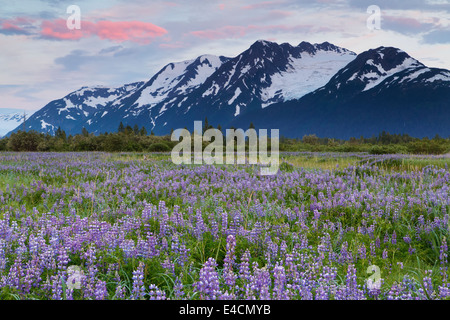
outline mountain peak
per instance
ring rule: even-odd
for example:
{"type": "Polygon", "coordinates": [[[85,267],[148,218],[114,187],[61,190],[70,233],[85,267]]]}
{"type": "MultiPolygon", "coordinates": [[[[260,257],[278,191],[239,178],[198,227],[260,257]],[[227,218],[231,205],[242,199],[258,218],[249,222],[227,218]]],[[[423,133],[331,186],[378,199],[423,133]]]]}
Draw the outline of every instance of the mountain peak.
{"type": "Polygon", "coordinates": [[[373,89],[382,83],[387,79],[402,72],[408,70],[413,72],[426,67],[423,64],[410,56],[404,51],[394,47],[386,47],[382,46],[377,48],[368,50],[361,53],[344,68],[339,71],[330,81],[327,85],[328,91],[334,94],[335,98],[349,92],[356,94],[373,89]]]}
{"type": "Polygon", "coordinates": [[[275,44],[275,42],[271,42],[263,39],[260,39],[254,42],[256,43],[253,44],[258,44],[266,46],[268,46],[272,44],[275,44]]]}
{"type": "Polygon", "coordinates": [[[309,52],[308,53],[312,54],[316,51],[315,47],[311,43],[304,41],[303,41],[297,46],[301,51],[305,52],[309,52]]]}
{"type": "Polygon", "coordinates": [[[355,60],[367,63],[371,61],[382,64],[382,67],[387,71],[396,67],[406,62],[414,66],[423,66],[423,64],[418,61],[410,56],[404,51],[398,48],[394,47],[386,47],[382,46],[375,49],[370,49],[360,54],[355,60]]]}
{"type": "Polygon", "coordinates": [[[250,49],[253,49],[262,50],[266,48],[268,49],[271,48],[280,46],[277,43],[264,40],[261,39],[256,41],[250,46],[250,49]]]}

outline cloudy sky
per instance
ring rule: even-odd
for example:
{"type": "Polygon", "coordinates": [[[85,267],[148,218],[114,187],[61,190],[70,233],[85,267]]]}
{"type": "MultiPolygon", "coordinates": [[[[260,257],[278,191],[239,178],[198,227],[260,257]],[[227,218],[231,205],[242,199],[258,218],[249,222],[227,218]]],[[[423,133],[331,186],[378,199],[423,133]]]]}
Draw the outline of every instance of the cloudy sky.
{"type": "Polygon", "coordinates": [[[191,59],[203,54],[212,54],[233,57],[245,50],[258,39],[297,45],[302,41],[317,43],[327,41],[358,53],[381,46],[397,46],[428,66],[450,69],[450,0],[281,0],[257,1],[227,0],[174,0],[170,1],[138,0],[0,0],[0,108],[14,108],[31,111],[39,109],[49,102],[87,85],[119,86],[123,84],[148,79],[167,63],[191,59]],[[373,11],[368,12],[368,7],[375,5],[381,9],[381,29],[368,28],[368,22],[375,23],[373,11]],[[80,29],[68,29],[67,22],[74,23],[74,11],[67,10],[70,5],[76,5],[80,10],[80,29]]]}

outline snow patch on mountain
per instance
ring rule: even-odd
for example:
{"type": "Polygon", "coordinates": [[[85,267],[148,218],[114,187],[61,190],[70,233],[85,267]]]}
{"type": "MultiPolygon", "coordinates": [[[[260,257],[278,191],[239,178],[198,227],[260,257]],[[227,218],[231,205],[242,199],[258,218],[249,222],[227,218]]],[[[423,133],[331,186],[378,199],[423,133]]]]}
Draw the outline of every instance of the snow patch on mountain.
{"type": "Polygon", "coordinates": [[[366,91],[373,88],[379,84],[392,75],[409,68],[416,68],[422,65],[416,60],[412,58],[407,58],[401,64],[394,68],[388,70],[384,70],[382,66],[378,64],[377,65],[373,64],[377,68],[379,73],[369,73],[360,77],[360,79],[367,82],[366,87],[361,91],[366,91]]]}
{"type": "Polygon", "coordinates": [[[417,79],[420,75],[431,71],[430,69],[425,67],[418,70],[414,71],[410,74],[402,79],[399,83],[408,82],[408,81],[417,79]]]}
{"type": "Polygon", "coordinates": [[[427,82],[442,81],[450,81],[450,72],[444,72],[442,73],[441,73],[432,77],[431,78],[426,80],[427,82]]]}
{"type": "Polygon", "coordinates": [[[229,105],[233,104],[233,103],[236,99],[242,92],[240,88],[238,87],[235,92],[234,95],[228,102],[229,105]]]}
{"type": "Polygon", "coordinates": [[[41,125],[41,129],[44,130],[48,130],[47,127],[49,127],[53,129],[55,128],[54,125],[48,123],[44,120],[40,120],[41,125]]]}
{"type": "Polygon", "coordinates": [[[223,62],[220,57],[211,55],[202,55],[196,59],[183,61],[176,63],[170,63],[165,67],[154,77],[149,81],[148,85],[141,92],[140,96],[135,103],[137,108],[148,106],[150,109],[155,105],[162,102],[176,93],[179,94],[184,94],[188,93],[205,82],[208,77],[217,70],[223,62]]]}
{"type": "Polygon", "coordinates": [[[287,100],[298,99],[307,94],[327,84],[333,75],[355,58],[355,54],[348,52],[338,54],[333,51],[326,51],[320,50],[314,54],[310,54],[306,52],[302,53],[300,58],[295,58],[290,56],[287,71],[274,74],[271,78],[271,85],[260,92],[265,106],[270,104],[269,98],[280,97],[285,101],[287,100]]]}

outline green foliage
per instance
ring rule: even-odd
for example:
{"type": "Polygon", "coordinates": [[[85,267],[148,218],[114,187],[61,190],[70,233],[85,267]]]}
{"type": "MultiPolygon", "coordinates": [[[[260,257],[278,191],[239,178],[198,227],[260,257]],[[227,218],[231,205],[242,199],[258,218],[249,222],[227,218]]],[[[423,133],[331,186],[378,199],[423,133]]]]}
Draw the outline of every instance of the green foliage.
{"type": "Polygon", "coordinates": [[[406,148],[405,146],[393,145],[374,145],[376,146],[372,146],[369,150],[369,154],[376,154],[374,155],[387,154],[406,153],[406,148]]]}
{"type": "Polygon", "coordinates": [[[315,145],[319,144],[319,138],[314,134],[310,135],[304,135],[302,139],[302,142],[306,144],[315,145]]]}
{"type": "Polygon", "coordinates": [[[448,141],[435,139],[431,140],[427,139],[421,139],[423,140],[419,140],[411,142],[407,145],[408,152],[415,154],[442,154],[449,150],[449,146],[448,141]]]}
{"type": "Polygon", "coordinates": [[[44,141],[44,134],[33,131],[26,132],[22,131],[17,131],[19,132],[11,134],[11,135],[7,144],[7,149],[13,151],[38,151],[38,147],[40,143],[44,141]]]}
{"type": "Polygon", "coordinates": [[[295,152],[366,152],[371,154],[443,154],[450,151],[450,138],[444,139],[438,136],[431,139],[425,138],[421,139],[412,137],[406,134],[391,134],[384,131],[377,136],[379,137],[374,136],[367,138],[362,137],[358,138],[352,137],[347,140],[343,140],[331,138],[320,138],[313,134],[306,135],[301,139],[287,138],[282,136],[280,140],[280,151],[295,152]]]}
{"type": "Polygon", "coordinates": [[[292,172],[294,170],[294,166],[293,165],[286,162],[282,162],[279,167],[279,170],[285,172],[292,172]]]}
{"type": "MultiPolygon", "coordinates": [[[[161,136],[156,136],[152,130],[149,136],[145,127],[140,128],[136,125],[132,126],[120,123],[117,133],[105,133],[98,135],[89,132],[84,127],[81,134],[67,136],[66,132],[60,128],[57,129],[54,136],[33,131],[19,131],[8,137],[0,139],[0,151],[56,151],[60,152],[73,151],[137,152],[149,151],[154,152],[168,152],[179,142],[171,140],[171,135],[161,136]]],[[[352,137],[348,140],[342,140],[330,138],[320,138],[313,134],[306,135],[301,139],[288,138],[283,136],[280,137],[279,151],[284,152],[364,152],[371,154],[443,154],[450,151],[450,138],[445,139],[437,136],[432,139],[427,138],[419,139],[406,135],[390,134],[383,131],[378,137],[364,138],[365,137],[356,138],[352,137]]],[[[203,130],[212,128],[206,121],[203,130]]],[[[207,146],[209,142],[203,142],[203,149],[207,146]]],[[[269,139],[268,150],[272,147],[269,139]]],[[[246,150],[248,150],[248,141],[246,141],[246,150]]],[[[192,139],[192,148],[195,146],[192,139]]],[[[224,148],[226,143],[224,138],[224,148]]]]}
{"type": "Polygon", "coordinates": [[[167,144],[163,143],[155,143],[149,146],[148,151],[153,152],[169,152],[171,149],[167,144]]]}

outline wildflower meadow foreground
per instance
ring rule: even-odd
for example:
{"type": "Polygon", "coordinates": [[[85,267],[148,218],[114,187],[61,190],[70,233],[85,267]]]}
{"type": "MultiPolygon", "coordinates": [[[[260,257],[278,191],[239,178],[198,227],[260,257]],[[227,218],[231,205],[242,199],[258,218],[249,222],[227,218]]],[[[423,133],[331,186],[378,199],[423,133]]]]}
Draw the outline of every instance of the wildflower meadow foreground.
{"type": "Polygon", "coordinates": [[[442,156],[376,156],[364,154],[302,153],[282,154],[280,169],[275,176],[262,176],[257,165],[174,165],[168,154],[108,153],[0,153],[0,299],[87,300],[169,299],[173,300],[226,299],[323,299],[343,300],[448,299],[450,295],[448,260],[450,158],[442,156]]]}

